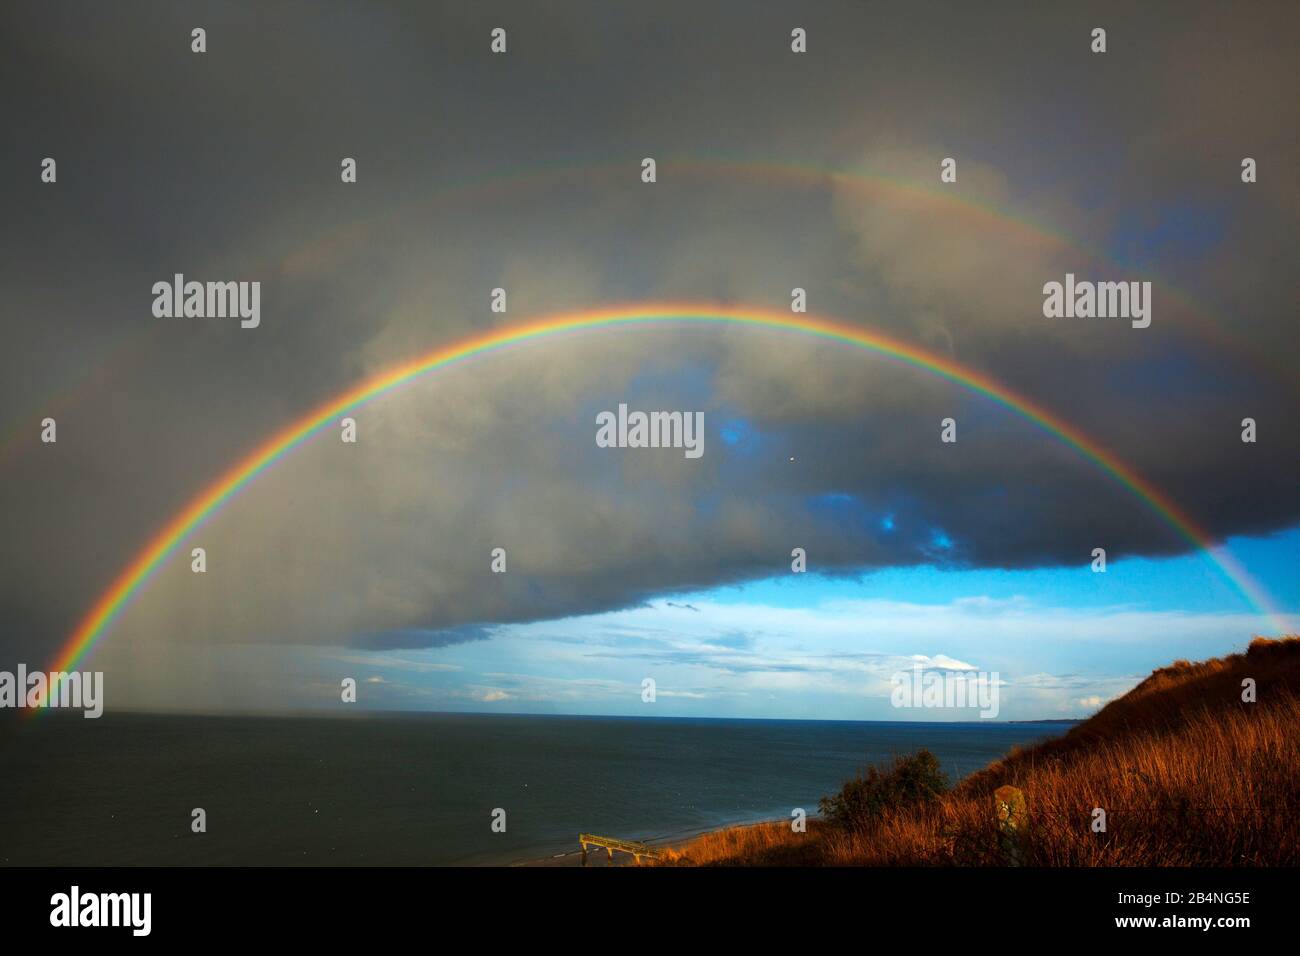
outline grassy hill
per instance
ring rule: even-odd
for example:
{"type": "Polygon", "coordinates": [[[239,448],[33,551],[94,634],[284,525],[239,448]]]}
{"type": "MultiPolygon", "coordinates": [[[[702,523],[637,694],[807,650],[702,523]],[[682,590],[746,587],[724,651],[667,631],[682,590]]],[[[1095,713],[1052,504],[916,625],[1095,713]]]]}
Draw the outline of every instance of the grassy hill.
{"type": "Polygon", "coordinates": [[[848,782],[836,805],[853,795],[870,794],[855,819],[811,820],[807,833],[794,833],[786,822],[731,829],[705,835],[665,855],[668,865],[1007,865],[1011,854],[1029,866],[1267,866],[1300,862],[1300,637],[1253,640],[1246,653],[1197,663],[1180,661],[1152,673],[1142,683],[1060,737],[1012,753],[943,793],[916,786],[931,758],[917,755],[848,782]],[[993,791],[1007,784],[1025,793],[1025,814],[1013,842],[999,829],[993,791]],[[1255,702],[1243,700],[1246,679],[1254,680],[1255,702]]]}

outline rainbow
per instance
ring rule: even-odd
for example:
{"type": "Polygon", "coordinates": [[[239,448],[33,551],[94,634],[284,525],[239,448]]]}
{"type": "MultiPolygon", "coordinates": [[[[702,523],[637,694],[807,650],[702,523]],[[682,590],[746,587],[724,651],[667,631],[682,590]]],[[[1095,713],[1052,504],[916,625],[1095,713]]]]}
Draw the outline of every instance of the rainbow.
{"type": "MultiPolygon", "coordinates": [[[[843,190],[873,204],[885,202],[923,211],[942,209],[946,217],[961,216],[975,227],[996,231],[1001,237],[1027,247],[1043,244],[1069,250],[1083,258],[1076,263],[1076,272],[1096,263],[1126,274],[1131,271],[1098,246],[1089,245],[1042,221],[1010,212],[957,190],[919,181],[860,168],[832,168],[805,161],[767,161],[741,157],[660,156],[657,168],[662,182],[677,177],[709,182],[772,185],[776,189],[843,190]]],[[[545,161],[525,168],[499,168],[451,182],[441,181],[419,201],[406,197],[390,204],[388,209],[342,225],[280,257],[275,270],[290,276],[310,274],[330,268],[351,249],[365,246],[373,236],[393,229],[397,223],[431,207],[496,199],[571,180],[587,184],[597,176],[620,182],[637,182],[640,157],[545,161]]],[[[1180,321],[1188,331],[1269,376],[1276,384],[1295,390],[1293,371],[1280,357],[1241,335],[1234,324],[1214,315],[1188,292],[1146,269],[1141,274],[1159,284],[1163,301],[1172,301],[1181,307],[1180,321]]]]}
{"type": "MultiPolygon", "coordinates": [[[[833,169],[805,162],[771,162],[740,158],[663,157],[659,167],[666,176],[685,176],[696,180],[769,183],[777,188],[842,189],[872,201],[904,202],[920,208],[940,208],[1027,245],[1044,242],[1076,251],[1088,260],[1116,265],[1102,250],[1087,246],[1061,231],[954,191],[858,169],[833,169]]],[[[255,267],[249,277],[267,279],[274,275],[301,277],[327,270],[352,249],[366,244],[375,234],[393,229],[398,221],[435,206],[492,199],[571,179],[586,182],[595,176],[628,178],[629,170],[640,169],[636,158],[558,161],[521,169],[502,168],[452,182],[441,182],[420,200],[395,202],[386,211],[349,222],[255,267]]],[[[1219,320],[1188,293],[1144,269],[1167,295],[1182,305],[1186,322],[1206,341],[1239,357],[1290,390],[1296,387],[1291,370],[1277,355],[1236,334],[1228,323],[1219,320]]],[[[0,430],[0,467],[23,445],[28,449],[35,447],[32,419],[83,399],[93,386],[124,372],[131,357],[127,348],[150,337],[148,332],[127,337],[98,368],[88,370],[63,398],[51,393],[14,414],[8,426],[0,430]]]]}
{"type": "Polygon", "coordinates": [[[441,347],[364,380],[279,431],[209,485],[165,525],[130,562],[84,616],[48,670],[53,672],[72,671],[105,635],[116,618],[179,544],[216,514],[238,492],[338,418],[426,374],[470,358],[534,340],[570,333],[654,325],[731,326],[799,332],[833,342],[860,347],[941,377],[995,401],[1068,444],[1125,487],[1194,547],[1204,550],[1254,608],[1280,623],[1269,597],[1236,560],[1163,493],[1109,451],[1047,409],[984,374],[950,359],[875,331],[820,317],[715,304],[670,302],[612,307],[548,316],[520,325],[493,330],[441,347]]]}

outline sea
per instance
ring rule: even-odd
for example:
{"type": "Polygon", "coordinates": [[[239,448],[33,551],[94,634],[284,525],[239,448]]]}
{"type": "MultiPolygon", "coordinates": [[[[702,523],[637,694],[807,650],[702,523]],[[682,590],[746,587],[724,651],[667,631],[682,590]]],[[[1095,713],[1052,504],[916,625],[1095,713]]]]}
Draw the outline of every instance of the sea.
{"type": "Polygon", "coordinates": [[[954,782],[1020,746],[1066,732],[1069,723],[933,723],[453,714],[406,714],[351,716],[205,716],[110,713],[94,720],[48,711],[35,718],[0,722],[0,865],[507,865],[576,859],[579,832],[661,844],[723,826],[790,817],[797,807],[815,816],[819,799],[866,766],[928,747],[954,782]],[[206,829],[194,832],[199,809],[206,829]]]}

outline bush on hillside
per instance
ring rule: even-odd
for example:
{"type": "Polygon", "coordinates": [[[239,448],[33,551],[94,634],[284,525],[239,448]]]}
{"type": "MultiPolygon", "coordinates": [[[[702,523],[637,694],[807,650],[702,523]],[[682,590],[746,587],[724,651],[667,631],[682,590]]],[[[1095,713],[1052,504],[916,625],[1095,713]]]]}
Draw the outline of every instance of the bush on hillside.
{"type": "Polygon", "coordinates": [[[865,772],[845,782],[839,793],[820,799],[820,810],[823,818],[832,826],[847,830],[860,830],[866,827],[885,810],[918,806],[935,800],[948,790],[948,781],[941,769],[937,758],[928,750],[922,749],[911,755],[897,757],[888,767],[869,766],[865,772]]]}

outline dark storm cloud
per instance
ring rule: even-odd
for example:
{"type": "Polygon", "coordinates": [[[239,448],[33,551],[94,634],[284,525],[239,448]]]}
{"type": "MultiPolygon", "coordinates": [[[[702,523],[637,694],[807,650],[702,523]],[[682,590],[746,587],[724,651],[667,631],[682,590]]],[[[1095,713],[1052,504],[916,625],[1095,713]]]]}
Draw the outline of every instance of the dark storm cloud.
{"type": "MultiPolygon", "coordinates": [[[[1220,536],[1269,532],[1300,520],[1294,484],[1298,189],[1295,180],[1293,9],[1260,4],[1241,16],[1214,5],[1112,5],[1081,13],[1006,5],[736,4],[526,5],[7,5],[3,11],[4,227],[0,229],[1,449],[0,659],[44,657],[141,545],[214,476],[288,422],[370,372],[492,325],[487,290],[506,286],[513,318],[636,298],[706,298],[784,309],[792,286],[808,288],[813,310],[887,331],[986,371],[1097,437],[1220,536]],[[1164,277],[1200,304],[1192,309],[1159,284],[1152,328],[1042,318],[1040,286],[1068,271],[1103,278],[1164,277]],[[263,325],[151,317],[151,284],[174,275],[262,281],[263,325]],[[958,157],[960,204],[857,189],[830,177],[779,178],[737,166],[691,174],[672,160],[732,157],[863,172],[930,185],[947,155],[958,157]],[[40,446],[37,425],[47,413],[59,419],[59,444],[40,446]],[[1009,225],[1002,218],[1038,220],[1073,245],[1009,225]],[[1242,155],[1260,160],[1260,183],[1243,186],[1237,172],[1242,155]],[[659,183],[641,186],[636,163],[661,156],[659,183]],[[1089,55],[1087,31],[1106,25],[1111,51],[1089,55]],[[809,29],[810,54],[788,53],[791,26],[809,29]],[[448,185],[503,174],[505,185],[447,192],[448,185]],[[509,55],[487,51],[492,26],[509,29],[509,55]],[[42,157],[59,160],[57,186],[38,182],[42,157]],[[339,183],[341,157],[358,158],[358,184],[339,183]],[[1261,443],[1243,446],[1239,421],[1259,420],[1261,443]],[[208,30],[208,53],[188,52],[192,27],[208,30]],[[544,167],[554,172],[531,183],[509,177],[544,167]]],[[[622,608],[654,596],[783,572],[796,545],[820,571],[935,561],[1000,568],[1083,563],[1096,545],[1115,555],[1174,553],[1187,545],[1080,456],[983,399],[879,359],[764,332],[606,333],[483,359],[367,407],[355,449],[326,437],[281,464],[203,530],[212,568],[198,580],[178,558],[116,627],[143,641],[246,640],[431,647],[484,636],[480,626],[622,608]],[[594,413],[620,403],[706,411],[708,454],[698,462],[594,448],[594,413]],[[959,419],[958,445],[937,443],[939,419],[959,419]],[[490,574],[488,553],[506,547],[511,571],[490,574]],[[747,438],[729,445],[719,428],[743,422],[747,438]]]]}
{"type": "Polygon", "coordinates": [[[491,629],[481,626],[467,625],[461,627],[433,630],[410,629],[374,634],[360,634],[350,640],[351,646],[375,650],[382,650],[402,648],[435,648],[486,640],[491,637],[491,629]]]}

